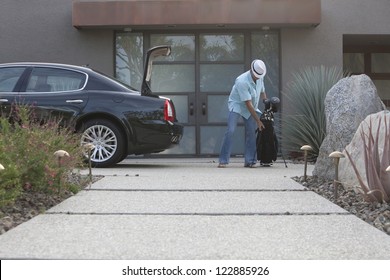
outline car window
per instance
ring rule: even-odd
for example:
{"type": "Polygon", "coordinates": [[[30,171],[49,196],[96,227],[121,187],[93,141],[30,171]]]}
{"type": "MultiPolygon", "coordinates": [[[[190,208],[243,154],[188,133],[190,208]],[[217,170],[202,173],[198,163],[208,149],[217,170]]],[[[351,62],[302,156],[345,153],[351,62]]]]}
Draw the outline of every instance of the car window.
{"type": "Polygon", "coordinates": [[[129,85],[126,84],[119,80],[114,77],[109,76],[97,70],[92,70],[100,76],[98,79],[94,79],[91,84],[92,84],[91,87],[95,87],[96,89],[102,89],[106,88],[106,90],[114,90],[121,91],[125,90],[126,91],[130,90],[131,91],[138,92],[137,90],[129,85]]]}
{"type": "Polygon", "coordinates": [[[81,89],[84,85],[86,80],[86,74],[80,72],[57,68],[35,67],[32,72],[29,79],[26,90],[28,92],[53,92],[72,91],[81,89]]]}
{"type": "Polygon", "coordinates": [[[0,71],[0,92],[12,92],[19,79],[23,73],[25,69],[24,67],[7,67],[5,68],[1,68],[0,71]]]}

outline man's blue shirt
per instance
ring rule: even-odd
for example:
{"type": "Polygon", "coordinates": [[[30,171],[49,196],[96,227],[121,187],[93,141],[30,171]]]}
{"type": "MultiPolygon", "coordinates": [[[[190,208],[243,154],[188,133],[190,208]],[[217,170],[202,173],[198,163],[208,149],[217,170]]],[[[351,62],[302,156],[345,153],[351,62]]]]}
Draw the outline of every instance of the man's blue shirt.
{"type": "Polygon", "coordinates": [[[236,78],[235,83],[233,87],[229,96],[228,105],[229,111],[232,111],[241,115],[247,120],[251,115],[244,101],[251,100],[253,105],[253,106],[257,112],[262,113],[258,108],[259,101],[261,92],[265,92],[263,78],[257,79],[255,83],[253,80],[250,71],[247,71],[236,78]]]}

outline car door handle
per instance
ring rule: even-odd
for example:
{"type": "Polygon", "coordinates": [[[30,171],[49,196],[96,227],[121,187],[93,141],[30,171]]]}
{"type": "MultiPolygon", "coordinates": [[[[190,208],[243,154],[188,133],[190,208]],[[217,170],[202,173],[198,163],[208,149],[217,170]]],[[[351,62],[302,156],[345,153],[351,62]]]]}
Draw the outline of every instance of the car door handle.
{"type": "Polygon", "coordinates": [[[79,99],[74,99],[70,100],[66,100],[66,103],[74,103],[79,104],[83,103],[83,100],[79,99]]]}
{"type": "Polygon", "coordinates": [[[1,103],[6,102],[8,102],[8,99],[0,99],[0,101],[1,103]]]}

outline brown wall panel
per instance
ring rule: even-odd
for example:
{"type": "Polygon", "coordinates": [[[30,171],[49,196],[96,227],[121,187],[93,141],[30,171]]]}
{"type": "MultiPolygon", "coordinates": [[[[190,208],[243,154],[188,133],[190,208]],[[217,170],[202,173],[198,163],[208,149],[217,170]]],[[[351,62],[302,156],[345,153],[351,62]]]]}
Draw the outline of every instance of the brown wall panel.
{"type": "Polygon", "coordinates": [[[217,25],[238,26],[248,25],[253,26],[260,25],[283,26],[314,26],[319,24],[321,19],[321,0],[212,0],[193,0],[189,1],[181,0],[168,0],[152,1],[148,0],[106,1],[95,1],[77,0],[73,2],[73,11],[72,18],[73,26],[78,28],[87,27],[150,27],[173,25],[198,25],[213,26],[217,25]]]}

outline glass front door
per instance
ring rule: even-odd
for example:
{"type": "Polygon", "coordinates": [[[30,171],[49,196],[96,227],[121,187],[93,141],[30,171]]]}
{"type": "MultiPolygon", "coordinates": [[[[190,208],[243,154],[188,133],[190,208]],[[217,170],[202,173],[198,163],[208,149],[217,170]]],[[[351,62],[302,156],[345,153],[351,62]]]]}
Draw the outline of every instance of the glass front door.
{"type": "MultiPolygon", "coordinates": [[[[269,75],[265,83],[268,96],[279,96],[279,62],[278,33],[234,32],[228,33],[198,32],[200,33],[176,34],[138,33],[118,33],[116,37],[116,75],[118,79],[136,88],[141,88],[143,55],[148,48],[159,45],[170,45],[173,53],[168,57],[161,58],[155,62],[152,75],[152,91],[160,95],[173,99],[176,108],[178,120],[185,125],[184,136],[179,147],[162,152],[166,154],[195,155],[218,155],[223,135],[225,131],[228,112],[227,103],[229,93],[236,77],[248,69],[252,58],[261,58],[266,62],[269,75]]],[[[232,152],[233,156],[243,154],[244,146],[244,128],[240,125],[237,130],[232,152]]]]}

